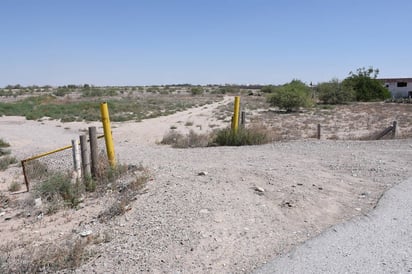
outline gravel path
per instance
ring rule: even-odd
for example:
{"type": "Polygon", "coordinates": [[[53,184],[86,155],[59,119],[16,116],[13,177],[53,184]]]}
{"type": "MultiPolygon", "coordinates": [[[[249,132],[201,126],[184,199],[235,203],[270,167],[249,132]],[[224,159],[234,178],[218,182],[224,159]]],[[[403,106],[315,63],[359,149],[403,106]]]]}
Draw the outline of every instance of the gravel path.
{"type": "Polygon", "coordinates": [[[263,146],[192,149],[175,149],[159,146],[155,147],[139,146],[131,148],[121,142],[116,146],[125,163],[141,162],[150,168],[155,177],[149,184],[147,193],[138,197],[130,212],[106,226],[93,225],[93,230],[109,230],[115,235],[111,242],[98,247],[99,258],[81,267],[78,272],[94,270],[99,273],[107,272],[118,273],[144,272],[161,273],[249,273],[274,257],[317,235],[332,225],[342,222],[369,211],[374,205],[384,190],[412,175],[404,164],[412,158],[412,151],[409,140],[378,142],[324,141],[302,141],[278,143],[263,146]],[[205,172],[206,176],[199,176],[199,172],[205,172]],[[256,187],[261,188],[263,192],[256,191],[256,187]]]}
{"type": "Polygon", "coordinates": [[[271,262],[255,272],[256,274],[273,273],[408,273],[412,272],[412,200],[411,196],[412,190],[412,178],[387,191],[380,201],[376,209],[369,214],[354,219],[349,222],[335,226],[319,236],[307,242],[303,245],[271,262]]]}

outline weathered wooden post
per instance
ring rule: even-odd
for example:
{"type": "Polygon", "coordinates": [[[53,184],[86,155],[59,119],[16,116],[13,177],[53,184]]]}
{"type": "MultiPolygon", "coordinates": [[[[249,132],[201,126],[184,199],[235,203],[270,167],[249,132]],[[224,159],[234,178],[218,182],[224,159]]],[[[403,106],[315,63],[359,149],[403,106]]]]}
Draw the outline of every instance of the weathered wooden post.
{"type": "Polygon", "coordinates": [[[320,139],[321,137],[321,125],[319,124],[317,124],[317,139],[320,139]]]}
{"type": "Polygon", "coordinates": [[[90,146],[91,170],[91,175],[96,178],[97,172],[98,158],[98,154],[97,135],[96,131],[97,133],[96,127],[89,127],[89,134],[90,146]]]}
{"type": "Polygon", "coordinates": [[[76,173],[76,179],[82,178],[81,177],[81,172],[80,155],[80,150],[79,145],[77,140],[74,139],[70,142],[72,142],[72,152],[73,156],[74,170],[76,173]]]}
{"type": "Polygon", "coordinates": [[[392,134],[392,138],[395,138],[396,136],[397,122],[398,121],[393,121],[392,131],[393,133],[392,134]]]}
{"type": "Polygon", "coordinates": [[[86,178],[90,177],[90,159],[88,151],[87,140],[87,136],[85,135],[81,135],[80,137],[80,141],[81,157],[82,169],[83,177],[86,178]]]}
{"type": "Polygon", "coordinates": [[[246,123],[246,113],[243,109],[243,111],[241,111],[241,115],[240,119],[241,117],[240,121],[241,120],[240,122],[241,128],[244,128],[246,123]]]}

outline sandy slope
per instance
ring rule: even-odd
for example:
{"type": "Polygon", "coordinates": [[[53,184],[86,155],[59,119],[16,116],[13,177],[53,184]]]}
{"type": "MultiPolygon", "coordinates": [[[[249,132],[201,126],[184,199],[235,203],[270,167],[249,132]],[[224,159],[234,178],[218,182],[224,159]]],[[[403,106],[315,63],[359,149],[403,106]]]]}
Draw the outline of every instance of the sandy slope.
{"type": "MultiPolygon", "coordinates": [[[[275,256],[316,235],[331,225],[342,222],[371,209],[384,190],[410,176],[412,171],[405,165],[412,157],[411,140],[361,142],[351,141],[321,141],[313,140],[274,143],[262,146],[177,149],[154,144],[175,124],[181,130],[187,131],[191,128],[204,131],[209,130],[209,124],[217,124],[212,115],[215,108],[232,100],[226,97],[223,102],[141,122],[113,123],[113,134],[118,157],[123,163],[137,164],[141,163],[149,168],[153,177],[144,194],[137,196],[130,211],[106,224],[96,222],[96,215],[109,204],[110,196],[100,200],[86,199],[83,210],[69,210],[45,217],[40,221],[14,216],[17,212],[14,208],[5,209],[5,216],[13,216],[9,221],[0,220],[0,232],[5,239],[30,242],[36,244],[47,241],[57,241],[85,229],[91,229],[95,235],[111,234],[111,241],[91,246],[99,254],[80,268],[77,272],[120,273],[151,272],[156,273],[230,273],[249,272],[275,256]],[[183,126],[188,121],[193,122],[193,126],[183,126]],[[263,192],[255,191],[256,187],[263,188],[263,192]],[[197,175],[202,171],[206,172],[205,176],[197,175]]],[[[12,144],[13,155],[24,157],[67,144],[89,125],[84,123],[61,124],[55,121],[34,122],[14,117],[0,117],[1,137],[12,144]]],[[[5,191],[14,171],[17,177],[21,169],[17,168],[0,173],[1,189],[5,191]]]]}

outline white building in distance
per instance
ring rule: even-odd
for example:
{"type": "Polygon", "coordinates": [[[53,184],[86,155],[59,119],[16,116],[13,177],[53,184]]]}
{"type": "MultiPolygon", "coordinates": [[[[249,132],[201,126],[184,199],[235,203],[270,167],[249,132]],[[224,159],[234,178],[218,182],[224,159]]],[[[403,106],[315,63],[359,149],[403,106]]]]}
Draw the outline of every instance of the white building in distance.
{"type": "Polygon", "coordinates": [[[384,85],[391,93],[392,97],[397,98],[405,98],[412,97],[412,78],[386,78],[384,79],[379,79],[384,85]]]}

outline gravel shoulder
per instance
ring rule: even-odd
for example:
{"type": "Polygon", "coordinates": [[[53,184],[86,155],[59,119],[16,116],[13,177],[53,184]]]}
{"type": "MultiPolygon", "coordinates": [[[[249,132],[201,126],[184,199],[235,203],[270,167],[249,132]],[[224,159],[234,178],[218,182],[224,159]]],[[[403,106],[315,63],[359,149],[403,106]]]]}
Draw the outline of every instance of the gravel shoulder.
{"type": "MultiPolygon", "coordinates": [[[[260,146],[177,149],[155,144],[159,137],[168,131],[172,123],[183,121],[191,114],[194,125],[201,124],[201,117],[211,117],[216,106],[192,109],[183,115],[179,114],[147,120],[140,123],[112,123],[117,158],[123,163],[141,165],[149,169],[151,177],[144,192],[137,196],[127,213],[103,224],[97,221],[97,214],[109,204],[110,195],[104,198],[86,200],[81,210],[69,210],[50,216],[46,216],[39,222],[30,222],[23,218],[14,218],[10,221],[0,220],[0,233],[9,241],[57,242],[68,235],[77,235],[80,230],[92,230],[94,235],[109,234],[111,240],[90,246],[95,255],[78,269],[77,273],[137,273],[250,273],[281,254],[286,253],[307,240],[317,236],[330,227],[368,213],[374,207],[384,191],[412,176],[412,172],[407,164],[412,158],[412,147],[410,139],[375,141],[306,140],[274,143],[260,146]],[[152,128],[156,128],[153,135],[148,134],[152,128]]],[[[11,143],[13,154],[23,158],[65,144],[90,124],[80,123],[61,124],[53,121],[34,122],[14,117],[0,117],[3,138],[11,143]],[[22,128],[34,134],[22,133],[22,128]]],[[[20,170],[16,168],[1,174],[1,179],[18,178],[20,170]]],[[[208,118],[203,123],[216,123],[208,118]]]]}
{"type": "Polygon", "coordinates": [[[303,245],[269,263],[254,273],[258,274],[271,273],[407,273],[412,272],[412,231],[411,227],[412,219],[412,201],[410,193],[412,192],[412,178],[390,189],[383,196],[376,209],[364,216],[355,218],[348,222],[332,227],[318,237],[308,241],[303,245]]]}

